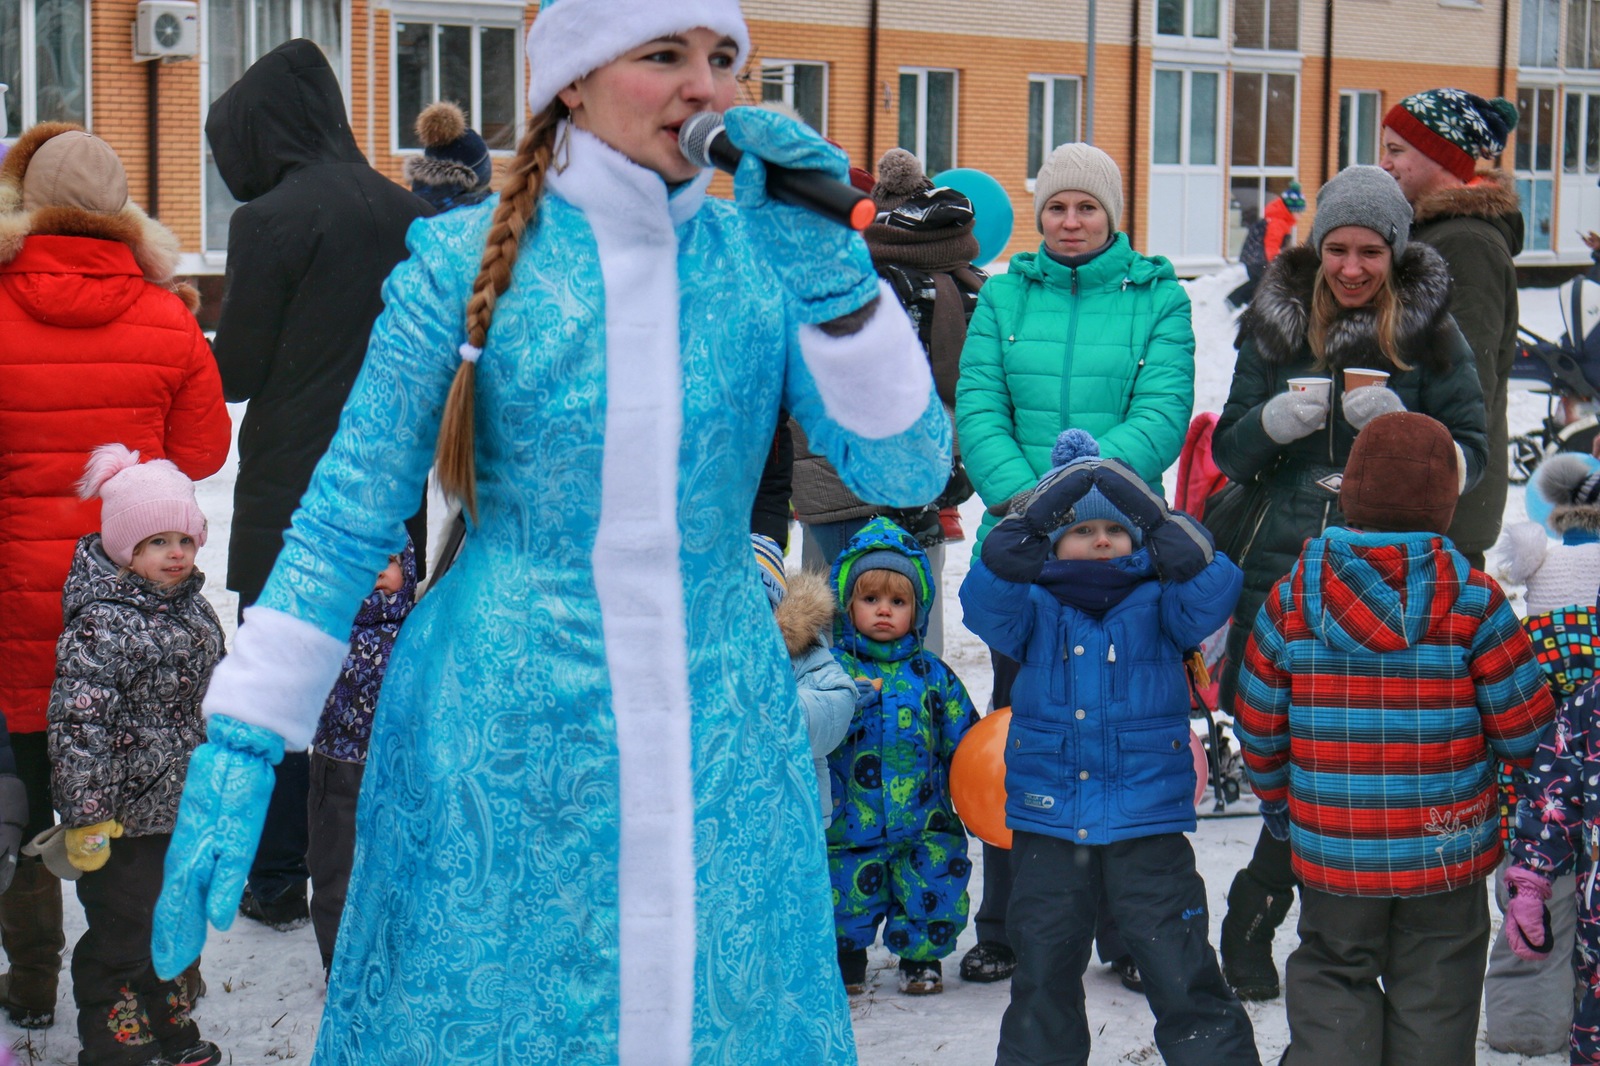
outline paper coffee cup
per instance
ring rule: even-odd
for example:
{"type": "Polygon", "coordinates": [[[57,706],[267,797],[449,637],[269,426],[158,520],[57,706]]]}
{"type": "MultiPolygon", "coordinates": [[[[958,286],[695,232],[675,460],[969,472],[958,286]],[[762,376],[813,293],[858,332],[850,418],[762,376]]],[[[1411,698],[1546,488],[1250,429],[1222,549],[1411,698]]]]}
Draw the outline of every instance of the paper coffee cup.
{"type": "MultiPolygon", "coordinates": [[[[1319,395],[1325,405],[1331,402],[1332,379],[1325,377],[1313,377],[1290,378],[1287,383],[1289,391],[1312,393],[1319,395]]],[[[1326,428],[1326,419],[1317,428],[1326,428]]]]}
{"type": "Polygon", "coordinates": [[[1389,372],[1366,368],[1345,368],[1344,373],[1344,393],[1356,388],[1372,385],[1386,386],[1388,380],[1390,376],[1389,372]]]}

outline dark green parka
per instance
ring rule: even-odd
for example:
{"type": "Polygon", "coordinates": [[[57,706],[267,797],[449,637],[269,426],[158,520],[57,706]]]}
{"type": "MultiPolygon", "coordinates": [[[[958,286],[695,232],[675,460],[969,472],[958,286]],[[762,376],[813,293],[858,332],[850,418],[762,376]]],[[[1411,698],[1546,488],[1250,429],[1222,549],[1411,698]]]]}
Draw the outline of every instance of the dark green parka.
{"type": "Polygon", "coordinates": [[[1519,313],[1517,283],[1513,257],[1523,249],[1523,218],[1512,180],[1500,171],[1482,174],[1471,184],[1430,193],[1416,201],[1410,237],[1431,244],[1443,258],[1454,282],[1448,308],[1473,351],[1485,403],[1488,437],[1488,463],[1482,480],[1460,500],[1449,534],[1461,552],[1477,558],[1497,541],[1505,508],[1508,481],[1507,382],[1515,357],[1519,313]]]}
{"type": "MultiPolygon", "coordinates": [[[[1343,367],[1391,368],[1377,343],[1376,313],[1370,306],[1345,311],[1331,324],[1326,342],[1330,370],[1316,370],[1307,335],[1313,285],[1321,263],[1317,251],[1307,246],[1287,249],[1267,267],[1255,297],[1239,323],[1238,354],[1230,394],[1213,436],[1213,456],[1219,468],[1233,481],[1263,480],[1271,503],[1239,563],[1246,577],[1230,634],[1221,698],[1230,708],[1239,663],[1257,611],[1270,588],[1291,569],[1306,540],[1343,521],[1337,493],[1356,430],[1344,419],[1339,401],[1343,367]],[[1325,428],[1288,444],[1278,444],[1262,428],[1262,409],[1269,398],[1286,391],[1290,377],[1332,376],[1335,396],[1325,428]]],[[[1444,424],[1465,455],[1469,488],[1481,478],[1488,458],[1483,402],[1472,352],[1448,311],[1450,276],[1441,256],[1429,246],[1412,242],[1394,264],[1394,278],[1403,308],[1399,329],[1400,351],[1412,370],[1393,370],[1389,383],[1408,410],[1429,415],[1444,424]]]]}

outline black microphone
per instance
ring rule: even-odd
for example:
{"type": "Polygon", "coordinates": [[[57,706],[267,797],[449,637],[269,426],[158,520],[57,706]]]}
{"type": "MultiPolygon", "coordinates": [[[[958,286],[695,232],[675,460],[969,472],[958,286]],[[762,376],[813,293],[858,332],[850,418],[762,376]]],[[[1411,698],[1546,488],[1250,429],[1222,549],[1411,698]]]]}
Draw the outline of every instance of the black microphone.
{"type": "MultiPolygon", "coordinates": [[[[876,218],[877,208],[873,201],[854,187],[815,170],[790,168],[763,159],[766,170],[766,193],[774,199],[809,210],[823,217],[856,230],[863,230],[876,218]]],[[[727,136],[722,115],[716,112],[698,112],[684,122],[679,131],[679,146],[684,158],[699,168],[713,167],[733,173],[744,154],[727,136]]]]}

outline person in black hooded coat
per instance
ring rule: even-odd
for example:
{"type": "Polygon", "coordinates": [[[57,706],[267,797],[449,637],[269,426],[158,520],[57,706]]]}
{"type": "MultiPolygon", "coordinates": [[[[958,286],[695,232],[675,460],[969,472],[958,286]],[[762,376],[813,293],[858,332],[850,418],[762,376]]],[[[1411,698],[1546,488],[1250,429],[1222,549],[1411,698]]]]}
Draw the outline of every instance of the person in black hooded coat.
{"type": "MultiPolygon", "coordinates": [[[[340,411],[362,365],[372,324],[382,308],[381,284],[406,254],[404,239],[412,220],[435,213],[426,202],[372,169],[355,142],[336,76],[317,44],[296,38],[267,53],[211,106],[204,126],[220,175],[240,205],[230,221],[226,285],[214,348],[228,402],[251,401],[241,424],[227,582],[245,608],[256,600],[279,553],[290,518],[337,426],[340,411]]],[[[308,756],[294,752],[277,767],[277,784],[242,912],[277,924],[305,917],[308,756]]],[[[426,557],[426,515],[421,509],[407,524],[420,561],[426,557]]]]}

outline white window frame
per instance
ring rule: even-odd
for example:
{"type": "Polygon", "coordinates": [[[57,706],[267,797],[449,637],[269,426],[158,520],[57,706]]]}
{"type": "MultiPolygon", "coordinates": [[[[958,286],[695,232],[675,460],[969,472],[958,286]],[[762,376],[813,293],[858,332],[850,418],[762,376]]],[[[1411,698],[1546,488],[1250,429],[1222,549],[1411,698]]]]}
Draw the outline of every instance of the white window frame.
{"type": "Polygon", "coordinates": [[[410,23],[425,23],[434,26],[430,75],[433,85],[430,102],[439,99],[439,27],[446,25],[470,28],[471,99],[463,102],[473,128],[480,128],[482,111],[482,29],[510,29],[518,43],[513,61],[515,97],[512,148],[489,148],[490,158],[511,158],[526,126],[524,58],[520,44],[523,24],[520,4],[424,4],[394,3],[390,14],[388,75],[389,153],[398,157],[422,155],[422,147],[401,146],[400,111],[398,96],[398,38],[401,26],[410,23]]]}
{"type": "Polygon", "coordinates": [[[1263,28],[1263,45],[1259,48],[1251,46],[1233,44],[1232,20],[1237,14],[1237,9],[1229,10],[1228,39],[1231,51],[1242,54],[1249,57],[1248,61],[1253,64],[1260,62],[1264,56],[1298,56],[1302,54],[1301,39],[1304,35],[1304,9],[1309,0],[1300,0],[1296,13],[1296,47],[1292,49],[1275,49],[1270,47],[1272,31],[1272,0],[1263,0],[1264,21],[1263,28]]]}
{"type": "Polygon", "coordinates": [[[1183,33],[1171,34],[1160,31],[1159,0],[1152,0],[1152,25],[1155,31],[1154,36],[1157,41],[1168,44],[1182,42],[1186,47],[1204,49],[1225,49],[1231,40],[1231,11],[1229,0],[1216,0],[1218,5],[1217,36],[1196,36],[1193,31],[1195,0],[1179,0],[1183,5],[1183,33]]]}
{"type": "Polygon", "coordinates": [[[1512,153],[1511,168],[1523,211],[1525,236],[1523,258],[1541,259],[1553,257],[1560,240],[1554,227],[1559,223],[1560,213],[1555,198],[1562,174],[1564,119],[1564,92],[1558,85],[1529,82],[1519,83],[1517,89],[1519,96],[1523,91],[1552,93],[1550,153],[1550,168],[1543,170],[1537,168],[1537,143],[1538,109],[1534,107],[1527,123],[1518,123],[1517,144],[1527,146],[1530,167],[1524,168],[1516,166],[1516,152],[1512,153]],[[1531,183],[1542,182],[1549,186],[1551,200],[1550,215],[1552,229],[1548,238],[1541,238],[1535,227],[1533,197],[1524,194],[1524,182],[1530,183],[1526,191],[1531,192],[1534,187],[1531,183]],[[1542,239],[1547,240],[1547,246],[1541,249],[1533,246],[1542,239]]]}
{"type": "MultiPolygon", "coordinates": [[[[1231,227],[1231,220],[1233,183],[1236,178],[1254,180],[1260,189],[1266,180],[1277,178],[1297,179],[1300,138],[1300,104],[1303,97],[1303,80],[1297,73],[1268,69],[1234,68],[1231,72],[1228,97],[1229,103],[1228,176],[1226,188],[1229,205],[1224,217],[1226,226],[1231,227]],[[1262,79],[1262,91],[1258,121],[1259,140],[1254,153],[1258,159],[1264,154],[1269,105],[1267,79],[1274,76],[1294,78],[1295,94],[1291,139],[1292,157],[1290,163],[1272,165],[1261,163],[1235,165],[1232,161],[1233,152],[1232,103],[1238,94],[1233,81],[1241,76],[1255,76],[1262,79]]],[[[1225,236],[1224,252],[1230,259],[1235,256],[1230,233],[1225,236]]],[[[1263,199],[1259,207],[1263,211],[1269,201],[1263,199]]]]}
{"type": "MultiPolygon", "coordinates": [[[[1554,62],[1547,66],[1523,63],[1521,59],[1523,38],[1521,34],[1521,22],[1524,12],[1537,12],[1537,7],[1529,4],[1528,0],[1523,0],[1519,18],[1519,44],[1518,61],[1519,69],[1554,70],[1560,69],[1564,65],[1566,44],[1567,0],[1556,0],[1555,6],[1557,15],[1555,32],[1556,36],[1554,62]]],[[[1532,49],[1536,59],[1540,51],[1540,44],[1536,43],[1532,49]]],[[[1534,24],[1536,28],[1543,26],[1543,20],[1536,17],[1534,24]]]]}
{"type": "MultiPolygon", "coordinates": [[[[0,141],[10,145],[23,131],[38,123],[38,78],[36,50],[29,45],[37,39],[36,0],[21,0],[19,26],[22,45],[19,49],[19,60],[21,85],[7,85],[4,98],[0,98],[0,125],[5,123],[4,99],[20,94],[21,98],[19,129],[0,129],[0,141]]],[[[92,131],[94,127],[93,74],[94,42],[92,34],[92,0],[85,0],[83,38],[85,47],[84,62],[84,128],[92,131]]]]}
{"type": "MultiPolygon", "coordinates": [[[[897,73],[900,78],[909,75],[917,77],[918,93],[916,101],[917,112],[915,146],[907,148],[921,161],[931,177],[934,172],[927,157],[927,123],[928,117],[927,96],[930,73],[948,74],[952,76],[951,137],[950,164],[952,168],[959,166],[959,146],[960,72],[953,68],[908,66],[900,66],[897,73]]],[[[901,109],[906,106],[903,98],[898,102],[901,109]]]]}
{"type": "MultiPolygon", "coordinates": [[[[1383,121],[1383,98],[1381,90],[1361,89],[1343,89],[1339,91],[1340,115],[1345,112],[1344,103],[1348,101],[1352,127],[1359,126],[1360,106],[1362,97],[1373,97],[1376,101],[1374,112],[1374,128],[1364,134],[1356,127],[1347,137],[1341,127],[1336,136],[1336,152],[1338,143],[1343,142],[1353,145],[1358,144],[1358,135],[1366,136],[1371,147],[1374,165],[1381,159],[1381,144],[1380,133],[1383,121]]],[[[1356,163],[1356,159],[1341,156],[1337,161],[1339,170],[1356,163]]]]}
{"type": "Polygon", "coordinates": [[[826,137],[829,112],[831,71],[829,62],[820,60],[761,58],[758,67],[758,82],[763,94],[757,102],[764,98],[765,87],[776,84],[782,87],[782,102],[794,109],[795,67],[818,67],[821,72],[821,123],[816,130],[826,137]]]}
{"type": "MultiPolygon", "coordinates": [[[[1073,125],[1077,140],[1082,140],[1084,104],[1083,78],[1078,75],[1046,74],[1029,74],[1030,106],[1029,122],[1031,127],[1033,120],[1031,112],[1031,85],[1041,83],[1045,86],[1043,111],[1039,117],[1041,126],[1040,132],[1044,159],[1048,157],[1054,146],[1051,131],[1054,127],[1055,83],[1061,81],[1074,82],[1076,89],[1075,97],[1076,103],[1073,125]]],[[[1025,186],[1028,191],[1035,191],[1037,174],[1026,176],[1025,186]]]]}
{"type": "Polygon", "coordinates": [[[1162,72],[1180,73],[1179,162],[1155,163],[1155,123],[1150,121],[1146,148],[1151,186],[1169,186],[1177,179],[1183,187],[1160,205],[1152,202],[1147,209],[1147,246],[1162,253],[1182,268],[1208,272],[1224,265],[1228,186],[1228,147],[1227,130],[1229,99],[1228,67],[1220,65],[1182,65],[1166,62],[1152,64],[1149,90],[1153,108],[1158,105],[1157,82],[1162,72]],[[1193,83],[1196,76],[1216,77],[1212,136],[1215,155],[1211,164],[1193,164],[1193,83]],[[1156,211],[1176,204],[1181,209],[1178,228],[1156,237],[1156,211]],[[1214,227],[1201,205],[1208,205],[1216,217],[1214,227]]]}

